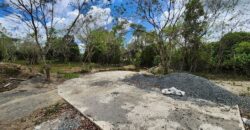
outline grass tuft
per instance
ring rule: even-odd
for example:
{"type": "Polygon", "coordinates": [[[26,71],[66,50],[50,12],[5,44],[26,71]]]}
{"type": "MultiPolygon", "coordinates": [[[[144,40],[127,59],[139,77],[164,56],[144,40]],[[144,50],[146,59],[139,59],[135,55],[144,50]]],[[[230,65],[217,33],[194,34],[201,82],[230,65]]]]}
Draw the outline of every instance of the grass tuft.
{"type": "Polygon", "coordinates": [[[76,73],[65,73],[64,76],[65,79],[68,79],[79,78],[80,75],[76,73]]]}

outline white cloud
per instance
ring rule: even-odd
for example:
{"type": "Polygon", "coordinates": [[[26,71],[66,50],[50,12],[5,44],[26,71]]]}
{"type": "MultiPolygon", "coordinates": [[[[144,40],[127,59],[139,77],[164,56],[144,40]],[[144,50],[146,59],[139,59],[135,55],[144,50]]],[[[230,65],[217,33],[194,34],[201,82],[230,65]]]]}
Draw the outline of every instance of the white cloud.
{"type": "MultiPolygon", "coordinates": [[[[73,0],[58,0],[56,4],[55,3],[54,25],[57,30],[63,30],[59,32],[65,32],[65,29],[67,29],[75,19],[79,12],[75,8],[75,11],[70,5],[72,1],[73,0]]],[[[18,38],[22,38],[26,36],[27,34],[32,33],[32,30],[28,28],[25,24],[25,23],[20,20],[16,19],[13,19],[14,15],[12,14],[4,17],[0,17],[0,23],[1,23],[3,27],[5,27],[9,34],[10,34],[14,37],[18,38]]],[[[84,16],[83,14],[79,17],[84,20],[91,17],[93,20],[91,27],[97,27],[104,26],[111,23],[112,22],[111,9],[109,8],[101,8],[96,6],[92,6],[91,10],[84,16]]],[[[41,42],[46,40],[45,35],[45,30],[41,28],[43,27],[39,24],[38,23],[40,31],[39,32],[41,37],[40,38],[41,42]]],[[[50,21],[46,24],[50,25],[50,21]]],[[[10,0],[6,0],[7,3],[10,0]]]]}
{"type": "Polygon", "coordinates": [[[16,17],[12,14],[4,17],[0,17],[0,22],[1,26],[5,28],[7,32],[7,34],[13,37],[22,38],[27,36],[27,33],[31,33],[32,32],[30,28],[28,28],[26,24],[15,18],[16,17]]]}
{"type": "Polygon", "coordinates": [[[84,16],[85,15],[81,15],[79,22],[77,23],[78,28],[75,28],[75,34],[77,34],[77,37],[81,37],[81,39],[82,39],[86,38],[86,34],[90,31],[101,27],[104,27],[112,23],[113,17],[111,15],[111,9],[109,8],[101,8],[96,6],[92,6],[91,10],[84,16]]]}

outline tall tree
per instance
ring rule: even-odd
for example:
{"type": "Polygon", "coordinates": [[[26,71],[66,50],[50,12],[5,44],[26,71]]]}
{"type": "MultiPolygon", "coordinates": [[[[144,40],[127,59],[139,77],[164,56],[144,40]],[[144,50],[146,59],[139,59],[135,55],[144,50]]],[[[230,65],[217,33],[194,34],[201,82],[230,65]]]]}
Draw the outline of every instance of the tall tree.
{"type": "Polygon", "coordinates": [[[170,31],[167,35],[164,31],[165,27],[169,27],[169,29],[174,29],[178,22],[181,18],[185,5],[186,0],[177,0],[179,1],[171,0],[135,0],[138,14],[141,18],[141,19],[145,21],[152,26],[157,37],[157,47],[160,57],[160,63],[164,71],[164,73],[168,73],[170,68],[172,54],[170,53],[173,48],[173,44],[172,42],[175,34],[170,33],[175,31],[170,31]]]}
{"type": "Polygon", "coordinates": [[[184,17],[183,30],[182,34],[184,38],[185,42],[184,57],[185,70],[194,71],[196,71],[197,64],[197,60],[199,56],[199,48],[200,48],[202,43],[201,40],[202,37],[206,31],[207,23],[206,18],[207,20],[207,17],[203,8],[203,6],[200,0],[190,0],[186,5],[186,9],[184,13],[184,17]]]}

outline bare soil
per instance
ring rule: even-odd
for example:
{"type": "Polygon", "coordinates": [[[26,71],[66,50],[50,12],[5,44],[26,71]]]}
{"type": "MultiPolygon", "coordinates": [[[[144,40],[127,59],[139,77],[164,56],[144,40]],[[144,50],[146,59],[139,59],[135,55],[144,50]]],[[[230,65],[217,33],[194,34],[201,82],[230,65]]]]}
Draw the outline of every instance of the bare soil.
{"type": "Polygon", "coordinates": [[[239,81],[225,80],[210,80],[219,86],[231,92],[240,96],[250,96],[250,80],[239,81]]]}

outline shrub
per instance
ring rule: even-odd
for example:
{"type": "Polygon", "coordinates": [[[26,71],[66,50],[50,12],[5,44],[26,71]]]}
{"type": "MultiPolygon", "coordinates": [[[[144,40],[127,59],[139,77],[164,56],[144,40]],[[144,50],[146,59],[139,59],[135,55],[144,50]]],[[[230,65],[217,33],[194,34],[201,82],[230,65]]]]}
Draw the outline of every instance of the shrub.
{"type": "Polygon", "coordinates": [[[154,64],[154,60],[157,54],[156,52],[156,48],[154,44],[150,45],[149,45],[144,48],[141,54],[141,61],[140,65],[143,66],[147,67],[151,67],[155,65],[156,65],[158,64],[154,64]]]}

